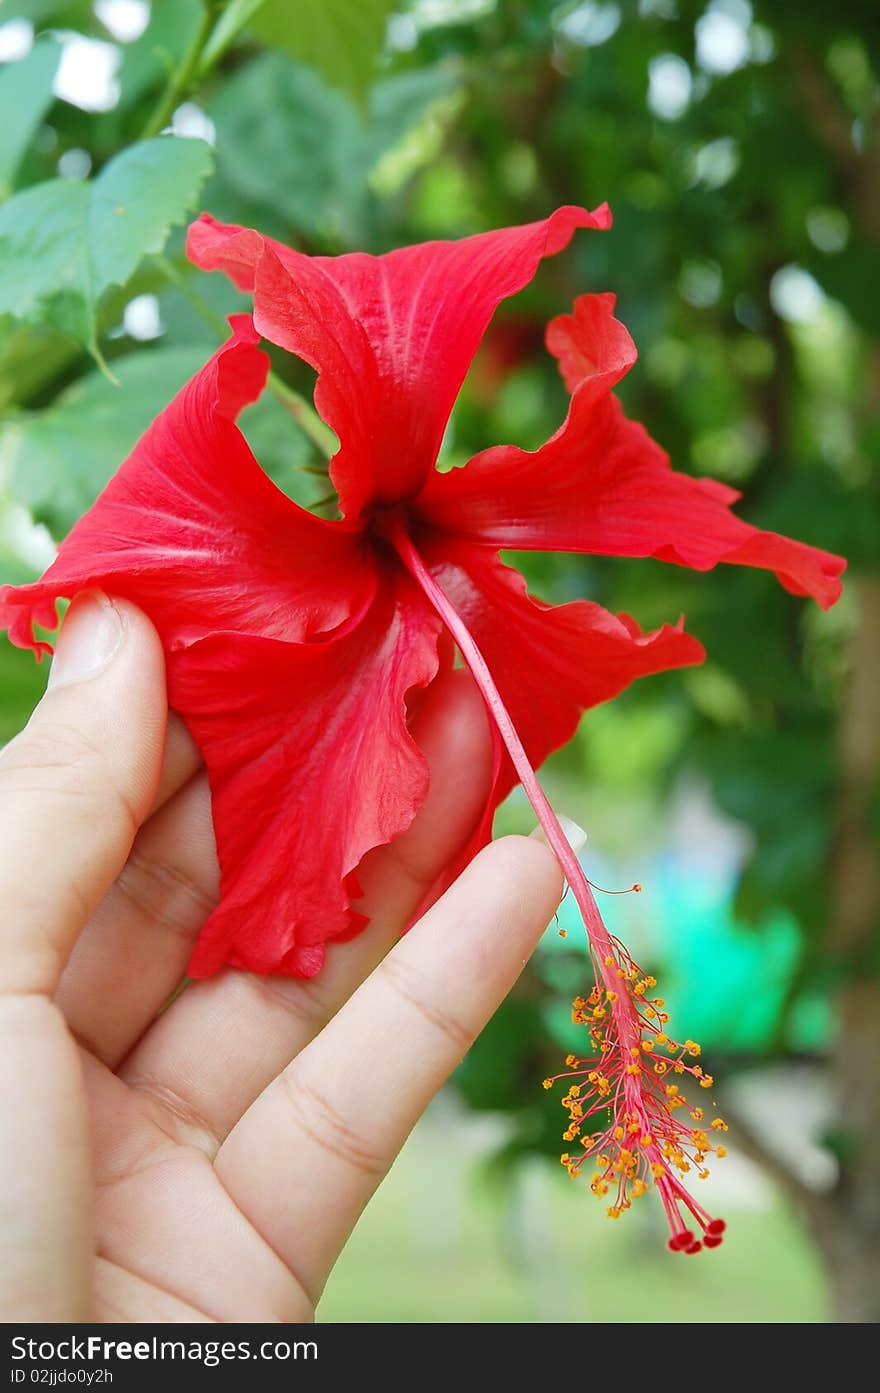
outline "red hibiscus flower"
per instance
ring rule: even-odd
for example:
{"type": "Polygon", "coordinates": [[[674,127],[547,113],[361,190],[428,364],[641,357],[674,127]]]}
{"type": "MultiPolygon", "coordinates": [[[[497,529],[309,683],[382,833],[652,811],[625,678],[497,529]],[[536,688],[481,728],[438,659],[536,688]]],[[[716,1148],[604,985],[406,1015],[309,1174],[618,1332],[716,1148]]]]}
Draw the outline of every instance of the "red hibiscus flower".
{"type": "Polygon", "coordinates": [[[646,674],[701,661],[703,648],[677,624],[644,635],[634,621],[584,601],[551,608],[527,596],[522,577],[499,562],[499,547],[655,557],[704,571],[721,560],[771,569],[787,589],[830,606],[840,593],[841,559],[746,524],[728,509],[738,495],[723,485],[674,473],[664,452],[624,413],[611,391],[637,357],[609,295],[584,296],[546,335],[572,397],[568,415],[554,436],[535,453],[498,445],[448,474],[434,469],[443,433],[469,365],[498,303],[530,282],[541,259],[566,247],[576,228],[607,228],[611,217],[605,205],[593,212],[565,206],[544,222],[372,256],[308,257],[254,232],[202,217],[190,231],[189,255],[203,269],[221,269],[254,297],[254,317],[235,316],[232,336],[151,426],[37,584],[0,590],[0,617],[14,643],[47,652],[32,626],[55,627],[57,599],[94,585],[134,600],[152,618],[165,644],[171,704],[183,715],[205,758],[211,784],[223,899],[203,930],[189,971],[203,977],[225,965],[307,976],[320,970],[327,942],[359,931],[356,870],[366,852],[405,831],[425,797],[428,770],[407,726],[407,695],[430,684],[458,647],[485,697],[497,746],[493,792],[464,861],[489,837],[493,809],[518,779],[529,794],[585,918],[598,985],[574,1012],[590,1033],[590,1054],[573,1062],[569,1135],[579,1136],[585,1119],[613,1104],[614,1125],[565,1162],[576,1174],[587,1156],[597,1158],[598,1193],[615,1184],[617,1212],[653,1178],[667,1208],[677,1251],[700,1246],[677,1216],[680,1202],[699,1220],[708,1247],[720,1240],[720,1228],[692,1201],[671,1170],[711,1149],[702,1133],[677,1126],[664,1077],[669,1069],[706,1077],[663,1032],[664,1012],[645,997],[647,980],[604,928],[586,880],[532,771],[572,736],[582,712],[646,674]],[[269,361],[256,344],[262,335],[318,370],[315,404],[340,441],[329,468],[343,520],[322,521],[281,494],[262,471],[233,422],[264,386],[269,361]],[[656,1045],[671,1054],[646,1065],[656,1045]]]}

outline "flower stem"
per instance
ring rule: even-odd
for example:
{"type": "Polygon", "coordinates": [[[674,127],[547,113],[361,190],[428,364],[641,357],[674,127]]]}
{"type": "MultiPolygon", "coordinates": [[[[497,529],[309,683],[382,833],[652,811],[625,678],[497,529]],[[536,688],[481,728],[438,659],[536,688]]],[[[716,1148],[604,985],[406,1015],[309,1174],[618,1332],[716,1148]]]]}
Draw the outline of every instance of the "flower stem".
{"type": "MultiPolygon", "coordinates": [[[[672,1251],[691,1253],[720,1244],[724,1226],[695,1201],[671,1169],[673,1163],[684,1173],[691,1169],[690,1154],[701,1176],[709,1140],[700,1133],[677,1127],[659,1078],[665,1077],[669,1064],[654,1058],[655,1038],[643,1039],[643,1025],[655,1030],[669,1018],[658,1013],[664,1003],[656,997],[641,1016],[638,1004],[650,979],[633,982],[640,975],[625,949],[613,939],[602,919],[585,874],[539,782],[483,655],[461,616],[425,564],[399,516],[390,518],[383,533],[446,627],[475,680],[541,826],[557,858],[581,912],[597,982],[591,1022],[603,1021],[610,1009],[610,1028],[590,1037],[599,1047],[598,1059],[579,1062],[579,1082],[568,1091],[570,1112],[585,1087],[595,1087],[595,1100],[587,1112],[579,1102],[576,1128],[563,1134],[571,1140],[580,1129],[580,1121],[608,1109],[614,1114],[612,1123],[602,1136],[582,1138],[583,1154],[573,1161],[567,1152],[560,1158],[574,1177],[588,1157],[597,1157],[596,1194],[605,1193],[611,1176],[619,1187],[617,1201],[606,1212],[614,1219],[630,1204],[627,1190],[638,1168],[654,1181],[670,1225],[672,1251]],[[678,1209],[682,1204],[697,1220],[704,1234],[699,1240],[686,1226],[678,1209]],[[617,1146],[617,1171],[604,1147],[617,1146]],[[643,1072],[643,1055],[649,1059],[648,1072],[643,1072]]],[[[711,1085],[712,1079],[679,1062],[672,1067],[700,1078],[701,1086],[711,1085]]],[[[576,998],[573,1021],[582,1021],[586,1001],[576,998]]],[[[667,1047],[685,1054],[686,1046],[673,1042],[667,1047]]]]}
{"type": "Polygon", "coordinates": [[[199,23],[190,45],[179,65],[172,73],[142,132],[141,138],[145,140],[157,135],[167,127],[176,108],[195,84],[197,78],[205,74],[199,71],[202,52],[213,28],[215,13],[218,7],[217,0],[203,0],[199,23]]]}
{"type": "MultiPolygon", "coordinates": [[[[268,387],[293,418],[300,428],[317,447],[323,458],[330,459],[335,452],[337,444],[335,435],[324,423],[306,399],[292,388],[274,372],[270,371],[267,380],[268,387]]],[[[229,324],[194,287],[188,277],[163,255],[157,255],[154,260],[166,279],[174,286],[221,341],[229,336],[229,324]]],[[[314,466],[306,466],[309,472],[314,472],[314,466]]]]}

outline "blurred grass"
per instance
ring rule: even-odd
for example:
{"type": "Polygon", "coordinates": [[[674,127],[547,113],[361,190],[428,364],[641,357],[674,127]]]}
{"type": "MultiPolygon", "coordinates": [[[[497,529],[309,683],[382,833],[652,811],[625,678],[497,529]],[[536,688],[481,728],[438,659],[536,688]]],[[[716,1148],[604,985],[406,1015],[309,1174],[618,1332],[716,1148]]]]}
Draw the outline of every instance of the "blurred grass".
{"type": "Polygon", "coordinates": [[[572,1184],[549,1163],[531,1161],[511,1187],[490,1184],[485,1164],[499,1138],[491,1125],[463,1116],[442,1096],[419,1125],[361,1222],[330,1279],[317,1315],[320,1321],[391,1322],[823,1323],[830,1318],[822,1267],[795,1214],[739,1161],[718,1184],[730,1229],[722,1248],[690,1260],[667,1253],[659,1215],[649,1198],[618,1223],[611,1223],[584,1187],[572,1184]]]}

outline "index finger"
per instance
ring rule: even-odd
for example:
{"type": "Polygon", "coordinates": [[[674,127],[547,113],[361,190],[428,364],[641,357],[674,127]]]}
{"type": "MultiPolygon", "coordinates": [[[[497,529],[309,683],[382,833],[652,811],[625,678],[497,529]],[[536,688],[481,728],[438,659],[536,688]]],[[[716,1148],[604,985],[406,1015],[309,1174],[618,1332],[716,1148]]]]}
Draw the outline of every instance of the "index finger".
{"type": "Polygon", "coordinates": [[[343,1244],[424,1108],[515,982],[559,902],[562,875],[552,853],[535,840],[509,836],[485,848],[445,895],[393,950],[313,1043],[263,1092],[221,1147],[215,1163],[219,1177],[238,1207],[288,1265],[309,1294],[316,1300],[343,1244]]]}

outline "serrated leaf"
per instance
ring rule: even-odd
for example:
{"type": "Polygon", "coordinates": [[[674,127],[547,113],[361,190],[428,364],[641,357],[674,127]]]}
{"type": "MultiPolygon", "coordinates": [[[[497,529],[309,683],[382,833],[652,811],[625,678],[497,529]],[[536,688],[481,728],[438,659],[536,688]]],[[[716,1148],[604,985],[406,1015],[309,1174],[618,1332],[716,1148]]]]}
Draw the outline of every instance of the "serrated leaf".
{"type": "Polygon", "coordinates": [[[46,410],[9,421],[0,435],[0,455],[11,469],[12,495],[48,526],[54,537],[61,538],[91,504],[155,416],[213,352],[212,344],[136,351],[113,363],[120,385],[113,386],[98,371],[88,374],[68,389],[46,410]]]}
{"type": "Polygon", "coordinates": [[[52,88],[61,53],[59,46],[50,37],[36,41],[28,56],[0,70],[0,200],[6,199],[12,191],[21,160],[40,122],[54,99],[52,88]]]}
{"type": "Polygon", "coordinates": [[[378,59],[384,48],[388,16],[395,7],[395,0],[298,0],[295,5],[286,0],[266,0],[251,20],[251,27],[265,42],[284,49],[305,64],[316,69],[332,84],[360,98],[376,74],[378,59]]]}
{"type": "Polygon", "coordinates": [[[189,213],[212,166],[212,151],[204,142],[164,136],[127,147],[92,181],[51,180],[15,195],[0,210],[0,310],[30,323],[48,321],[99,356],[97,346],[97,308],[102,295],[110,286],[125,284],[146,254],[161,252],[171,229],[189,213]]]}

